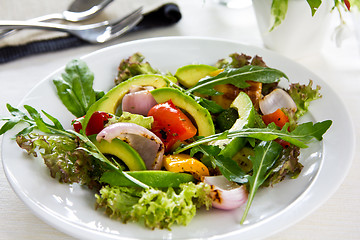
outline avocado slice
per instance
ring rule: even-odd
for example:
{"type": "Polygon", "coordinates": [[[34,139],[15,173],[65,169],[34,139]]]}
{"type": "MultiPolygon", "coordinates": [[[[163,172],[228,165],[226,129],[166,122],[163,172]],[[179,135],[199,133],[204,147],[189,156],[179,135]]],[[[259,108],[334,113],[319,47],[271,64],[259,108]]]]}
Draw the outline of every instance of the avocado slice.
{"type": "MultiPolygon", "coordinates": [[[[194,177],[190,174],[186,173],[178,173],[161,170],[146,170],[144,171],[126,171],[126,173],[143,183],[149,186],[158,188],[175,187],[179,187],[180,184],[195,181],[194,177]]],[[[101,178],[102,182],[108,183],[112,186],[136,187],[137,185],[131,181],[126,177],[124,175],[114,171],[110,171],[104,173],[101,178]]]]}
{"type": "Polygon", "coordinates": [[[245,127],[253,127],[255,122],[255,110],[252,102],[249,96],[244,92],[240,92],[233,102],[230,107],[235,108],[238,112],[239,116],[239,120],[238,118],[235,123],[230,130],[236,130],[241,129],[245,127]]]}
{"type": "Polygon", "coordinates": [[[140,156],[137,151],[136,151],[128,144],[121,140],[117,138],[114,139],[110,142],[103,140],[99,143],[96,139],[96,135],[92,135],[88,137],[94,145],[104,154],[110,154],[115,156],[122,160],[126,165],[129,169],[131,171],[142,170],[146,170],[146,166],[143,160],[140,156]]]}
{"type": "Polygon", "coordinates": [[[153,86],[155,89],[169,86],[170,82],[168,78],[164,76],[153,74],[145,74],[143,75],[139,75],[131,78],[121,83],[115,87],[105,94],[99,101],[103,99],[100,103],[96,104],[96,109],[93,111],[103,111],[108,113],[115,114],[118,107],[120,105],[124,95],[128,93],[131,86],[135,85],[140,86],[153,86]]]}
{"type": "MultiPolygon", "coordinates": [[[[255,110],[251,100],[249,96],[245,92],[240,92],[239,94],[232,103],[230,107],[236,109],[238,112],[239,117],[232,126],[229,130],[229,132],[243,129],[245,127],[253,127],[255,119],[255,110]]],[[[218,140],[212,144],[217,145],[222,149],[221,154],[226,156],[233,157],[239,150],[245,146],[247,140],[245,138],[237,137],[239,138],[218,140]]]]}
{"type": "Polygon", "coordinates": [[[201,79],[207,76],[209,76],[210,73],[215,71],[218,70],[216,67],[208,65],[202,64],[190,64],[192,65],[187,65],[180,68],[176,70],[175,77],[178,79],[179,83],[188,88],[195,86],[198,82],[201,79]]]}
{"type": "Polygon", "coordinates": [[[197,127],[199,136],[207,136],[211,135],[215,133],[214,122],[213,124],[212,118],[208,110],[203,107],[198,103],[191,97],[185,94],[179,90],[172,88],[167,87],[163,88],[156,89],[151,91],[152,96],[154,97],[157,103],[162,103],[171,100],[174,104],[174,105],[187,112],[192,118],[194,120],[197,127]]]}

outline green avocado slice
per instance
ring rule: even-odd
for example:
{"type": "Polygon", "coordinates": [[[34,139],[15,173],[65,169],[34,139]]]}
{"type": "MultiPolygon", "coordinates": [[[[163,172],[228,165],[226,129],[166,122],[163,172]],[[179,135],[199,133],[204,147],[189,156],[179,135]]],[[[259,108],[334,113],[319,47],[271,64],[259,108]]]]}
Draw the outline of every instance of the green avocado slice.
{"type": "Polygon", "coordinates": [[[207,76],[212,72],[218,70],[216,67],[208,65],[202,64],[190,64],[192,65],[187,65],[180,68],[176,70],[175,76],[182,85],[188,88],[195,86],[198,82],[201,79],[207,76]]]}
{"type": "Polygon", "coordinates": [[[95,103],[96,109],[93,111],[103,111],[108,113],[115,114],[119,105],[120,105],[123,98],[129,91],[131,86],[137,85],[138,86],[153,86],[155,89],[169,86],[170,82],[168,78],[164,76],[153,74],[145,74],[143,75],[139,75],[131,78],[121,83],[110,90],[106,93],[98,104],[95,103]]]}
{"type": "MultiPolygon", "coordinates": [[[[253,127],[255,119],[255,110],[251,100],[249,96],[245,92],[240,92],[233,102],[230,107],[236,109],[238,112],[239,117],[228,131],[233,131],[240,130],[246,127],[253,127]]],[[[213,143],[223,149],[220,154],[231,157],[235,155],[240,149],[244,147],[247,141],[246,138],[237,137],[233,139],[228,139],[218,140],[213,143]],[[228,146],[225,148],[223,147],[228,146]]]]}
{"type": "Polygon", "coordinates": [[[166,88],[162,88],[156,89],[151,91],[152,96],[154,97],[157,103],[161,103],[166,102],[170,100],[174,103],[174,105],[187,112],[191,117],[194,121],[198,130],[198,136],[207,136],[211,135],[215,133],[214,122],[213,124],[212,118],[208,110],[203,107],[198,103],[191,97],[183,93],[179,90],[172,88],[164,87],[166,88]]]}
{"type": "Polygon", "coordinates": [[[101,140],[99,143],[96,139],[96,135],[90,135],[89,138],[99,150],[101,153],[106,154],[110,154],[115,156],[122,160],[126,165],[129,169],[131,171],[142,170],[146,170],[146,166],[143,160],[136,150],[135,150],[128,144],[121,140],[117,138],[115,138],[110,142],[109,142],[105,140],[101,140]]]}
{"type": "MultiPolygon", "coordinates": [[[[190,174],[184,173],[178,173],[161,170],[148,170],[144,171],[127,171],[126,173],[143,183],[149,186],[154,187],[160,188],[173,187],[179,187],[180,184],[195,181],[194,177],[190,174]]],[[[113,186],[135,187],[138,186],[123,175],[117,172],[113,171],[109,171],[104,173],[101,178],[101,181],[109,184],[113,186]]]]}

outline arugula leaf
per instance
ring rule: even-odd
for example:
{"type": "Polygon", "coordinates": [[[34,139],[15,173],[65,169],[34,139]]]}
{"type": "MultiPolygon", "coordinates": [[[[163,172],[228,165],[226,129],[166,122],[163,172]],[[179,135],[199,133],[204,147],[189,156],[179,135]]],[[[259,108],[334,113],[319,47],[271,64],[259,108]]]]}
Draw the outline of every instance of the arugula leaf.
{"type": "Polygon", "coordinates": [[[309,143],[311,139],[316,138],[317,140],[321,140],[323,135],[328,129],[331,126],[332,122],[331,120],[327,120],[313,124],[312,122],[303,123],[299,125],[294,131],[290,132],[287,131],[288,125],[287,123],[281,130],[277,129],[274,123],[269,124],[266,128],[246,128],[234,131],[226,131],[220,134],[216,134],[205,137],[198,140],[185,146],[179,148],[173,153],[176,154],[192,148],[198,145],[210,142],[215,140],[226,139],[226,138],[230,139],[238,137],[246,137],[258,139],[264,141],[270,141],[274,140],[278,138],[282,139],[296,146],[303,148],[307,147],[306,143],[309,143]]]}
{"type": "Polygon", "coordinates": [[[72,134],[66,131],[58,120],[49,114],[44,111],[42,111],[45,116],[52,121],[53,124],[46,123],[43,119],[38,111],[32,107],[28,105],[24,105],[24,108],[28,111],[29,115],[12,106],[9,104],[7,104],[7,108],[12,116],[12,117],[8,118],[4,118],[0,119],[0,121],[7,121],[0,130],[0,135],[1,135],[10,130],[16,125],[21,123],[25,123],[29,124],[18,133],[15,135],[23,135],[27,134],[31,132],[35,129],[37,129],[45,133],[58,134],[67,136],[74,137],[72,134]]]}
{"type": "Polygon", "coordinates": [[[224,111],[224,109],[218,104],[214,101],[201,97],[195,95],[181,87],[176,84],[170,83],[171,85],[171,87],[175,88],[178,90],[191,97],[198,103],[210,112],[215,114],[224,111]]]}
{"type": "Polygon", "coordinates": [[[65,73],[62,74],[62,78],[53,80],[53,82],[56,86],[58,95],[63,103],[69,111],[77,117],[80,117],[86,114],[86,112],[89,108],[96,100],[97,93],[93,90],[93,84],[94,76],[84,61],[80,60],[73,60],[67,64],[65,69],[65,73]]]}
{"type": "Polygon", "coordinates": [[[210,159],[212,164],[217,166],[222,174],[229,180],[232,181],[236,182],[240,184],[244,184],[247,183],[246,174],[237,163],[230,158],[220,154],[221,150],[218,146],[208,145],[202,145],[198,146],[194,147],[196,148],[191,149],[191,155],[193,155],[197,152],[199,152],[199,151],[203,153],[207,159],[210,159]]]}
{"type": "Polygon", "coordinates": [[[220,149],[218,148],[211,148],[207,148],[207,145],[198,145],[190,149],[190,156],[192,157],[199,152],[200,152],[204,155],[201,158],[201,162],[205,164],[208,168],[216,168],[216,164],[214,160],[213,161],[213,156],[217,155],[220,153],[220,149]]]}
{"type": "Polygon", "coordinates": [[[246,174],[237,163],[230,158],[223,155],[219,155],[213,158],[220,171],[228,180],[241,184],[244,184],[248,182],[247,177],[246,179],[246,174]]]}
{"type": "Polygon", "coordinates": [[[65,130],[59,120],[52,116],[46,112],[42,110],[42,113],[50,120],[54,123],[54,127],[56,127],[58,129],[65,131],[65,130]]]}
{"type": "Polygon", "coordinates": [[[207,109],[210,112],[215,114],[220,113],[225,109],[222,107],[214,101],[204,98],[196,96],[192,96],[195,100],[198,103],[203,107],[207,109]]]}
{"type": "Polygon", "coordinates": [[[46,124],[42,118],[39,112],[32,107],[28,105],[24,105],[24,107],[28,112],[33,120],[34,120],[36,125],[39,130],[45,133],[51,133],[51,131],[46,125],[46,124]]]}
{"type": "Polygon", "coordinates": [[[211,95],[217,95],[222,94],[214,89],[215,86],[221,84],[232,84],[240,88],[245,88],[251,85],[245,82],[249,80],[264,83],[269,83],[278,82],[282,78],[289,79],[284,73],[276,69],[258,66],[247,65],[240,68],[230,68],[226,69],[222,72],[216,76],[212,77],[206,77],[202,79],[193,87],[186,90],[185,93],[190,93],[197,92],[202,94],[211,95]]]}
{"type": "Polygon", "coordinates": [[[18,109],[13,107],[9,104],[6,104],[7,108],[13,117],[9,118],[2,118],[1,121],[6,121],[6,122],[2,127],[0,130],[0,135],[1,135],[10,130],[21,121],[29,120],[25,113],[22,112],[18,109]]]}
{"type": "Polygon", "coordinates": [[[247,215],[255,195],[258,189],[265,181],[271,172],[271,170],[282,150],[282,146],[274,141],[266,142],[263,141],[255,147],[255,155],[249,157],[253,165],[253,174],[250,176],[248,176],[249,186],[250,186],[248,199],[246,207],[243,216],[241,220],[241,225],[245,220],[247,215]]]}
{"type": "Polygon", "coordinates": [[[291,132],[291,135],[293,135],[300,139],[300,138],[305,142],[309,142],[313,137],[317,139],[319,141],[321,141],[323,135],[331,125],[333,121],[329,120],[326,120],[322,122],[318,122],[314,124],[311,122],[304,123],[299,125],[295,130],[291,132]]]}
{"type": "Polygon", "coordinates": [[[274,0],[272,1],[271,10],[271,14],[274,18],[273,24],[270,30],[271,31],[281,24],[281,22],[285,19],[288,8],[288,0],[274,0]]]}

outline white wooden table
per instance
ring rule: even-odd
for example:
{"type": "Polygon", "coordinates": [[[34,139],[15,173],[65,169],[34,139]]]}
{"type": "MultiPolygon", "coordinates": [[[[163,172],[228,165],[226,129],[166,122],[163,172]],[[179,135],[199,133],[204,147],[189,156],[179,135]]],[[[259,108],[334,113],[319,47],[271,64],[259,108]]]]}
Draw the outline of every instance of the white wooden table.
{"type": "MultiPolygon", "coordinates": [[[[230,9],[212,4],[211,1],[193,0],[176,1],[180,6],[183,17],[179,23],[171,27],[135,33],[128,35],[108,44],[87,46],[51,53],[28,57],[9,63],[0,65],[0,115],[6,114],[5,104],[9,103],[16,106],[27,92],[36,84],[49,74],[72,59],[113,44],[144,38],[166,36],[196,36],[219,37],[238,41],[242,43],[262,47],[262,41],[258,32],[255,17],[251,7],[243,9],[230,9]]],[[[357,141],[355,157],[352,167],[345,180],[336,192],[326,203],[313,213],[293,226],[269,238],[278,240],[283,239],[291,240],[302,239],[313,240],[324,239],[330,240],[345,239],[360,239],[360,183],[360,145],[357,141]]],[[[351,111],[351,116],[355,126],[356,136],[359,141],[360,135],[360,113],[359,109],[360,97],[360,51],[357,47],[354,37],[347,40],[341,48],[336,48],[334,44],[329,37],[322,53],[315,53],[311,56],[294,60],[306,67],[326,81],[339,95],[351,111]]],[[[18,198],[12,190],[1,167],[0,174],[0,239],[10,240],[15,239],[47,239],[58,240],[72,239],[48,225],[36,217],[18,198]]],[[[49,0],[1,0],[0,6],[0,19],[25,19],[54,12],[61,12],[69,5],[70,0],[63,1],[49,0]]],[[[122,9],[126,9],[123,3],[136,5],[147,1],[126,1],[116,0],[111,8],[106,10],[98,19],[102,19],[114,16],[122,9]]],[[[19,41],[25,37],[35,35],[33,31],[25,31],[17,38],[13,37],[11,42],[19,41]]],[[[161,1],[151,1],[152,7],[161,1]]],[[[0,40],[0,46],[7,43],[0,40]]]]}

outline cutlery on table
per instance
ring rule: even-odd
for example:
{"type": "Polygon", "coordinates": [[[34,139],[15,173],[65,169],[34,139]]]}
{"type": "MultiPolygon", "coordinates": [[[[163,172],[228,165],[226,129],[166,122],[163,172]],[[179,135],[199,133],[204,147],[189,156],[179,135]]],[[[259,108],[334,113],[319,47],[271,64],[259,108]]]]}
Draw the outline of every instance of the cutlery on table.
{"type": "Polygon", "coordinates": [[[113,22],[106,21],[93,24],[83,25],[79,26],[75,26],[62,24],[41,22],[25,21],[8,21],[6,20],[0,21],[0,29],[7,29],[11,28],[16,29],[23,29],[28,28],[50,30],[66,32],[75,36],[85,41],[92,43],[102,43],[108,41],[121,35],[133,28],[135,26],[141,21],[143,17],[142,12],[142,6],[125,17],[113,22]]]}
{"type": "MultiPolygon", "coordinates": [[[[114,0],[75,0],[69,7],[68,9],[61,13],[55,13],[42,16],[28,20],[29,21],[39,22],[43,22],[55,20],[63,20],[71,22],[78,22],[86,20],[92,18],[102,11],[110,3],[114,0]]],[[[15,30],[13,29],[6,29],[0,33],[0,39],[4,37],[14,33],[20,29],[15,30]]]]}

